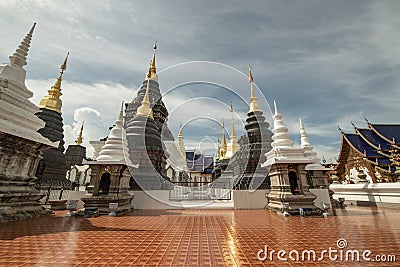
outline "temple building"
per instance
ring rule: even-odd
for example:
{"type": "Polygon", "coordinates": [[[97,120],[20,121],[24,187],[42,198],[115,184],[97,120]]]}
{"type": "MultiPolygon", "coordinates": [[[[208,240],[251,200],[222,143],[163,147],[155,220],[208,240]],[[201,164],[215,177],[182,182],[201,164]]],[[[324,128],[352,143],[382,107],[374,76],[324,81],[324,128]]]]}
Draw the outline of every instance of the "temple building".
{"type": "Polygon", "coordinates": [[[82,146],[83,136],[83,129],[84,125],[83,122],[78,136],[75,142],[75,144],[69,145],[65,154],[65,166],[67,170],[70,170],[72,166],[79,165],[77,166],[82,165],[83,160],[86,159],[86,147],[82,146]]]}
{"type": "Polygon", "coordinates": [[[69,145],[66,151],[65,156],[65,166],[67,171],[66,174],[66,179],[70,181],[74,189],[78,188],[80,190],[84,190],[90,181],[90,174],[91,170],[88,165],[83,165],[83,161],[86,160],[86,147],[82,146],[83,136],[83,130],[84,124],[82,123],[79,134],[74,144],[69,145]]]}
{"type": "Polygon", "coordinates": [[[100,214],[109,214],[109,203],[118,203],[116,213],[123,213],[132,210],[131,201],[133,196],[128,193],[130,177],[130,173],[137,167],[132,164],[129,158],[129,153],[128,142],[126,138],[126,132],[123,126],[123,103],[114,127],[111,130],[105,144],[102,148],[96,161],[85,161],[84,163],[89,165],[91,170],[91,179],[88,188],[88,195],[81,199],[85,204],[85,208],[98,208],[100,214]]]}
{"type": "Polygon", "coordinates": [[[169,131],[163,130],[168,127],[165,125],[168,113],[162,101],[156,72],[155,61],[156,45],[154,45],[154,52],[146,78],[136,98],[127,106],[125,118],[128,122],[125,121],[130,159],[133,164],[138,164],[139,168],[133,174],[133,180],[131,180],[131,187],[137,189],[145,189],[149,190],[164,189],[168,187],[167,182],[169,180],[166,174],[166,157],[164,140],[170,140],[172,136],[169,131]],[[162,134],[168,137],[162,140],[162,134]],[[135,112],[133,116],[131,112],[135,112]]]}
{"type": "Polygon", "coordinates": [[[144,167],[145,164],[151,163],[153,167],[162,177],[166,178],[166,160],[167,156],[165,150],[164,140],[173,140],[172,134],[167,128],[166,123],[168,112],[163,102],[159,87],[158,78],[156,71],[156,44],[154,44],[154,51],[150,66],[143,84],[134,100],[126,106],[125,124],[130,152],[131,161],[139,164],[141,170],[149,169],[151,166],[144,167]],[[142,156],[143,151],[147,153],[147,157],[144,153],[142,156]]]}
{"type": "Polygon", "coordinates": [[[279,212],[283,212],[291,214],[298,214],[307,209],[310,214],[318,214],[320,210],[314,205],[314,201],[317,197],[309,191],[309,184],[306,175],[306,166],[315,162],[315,156],[306,154],[305,148],[297,148],[293,146],[294,142],[290,138],[287,127],[283,124],[282,116],[279,112],[275,100],[274,107],[275,108],[274,119],[272,150],[266,153],[267,160],[261,165],[268,170],[271,183],[271,191],[267,194],[268,200],[267,208],[279,212]]]}
{"type": "Polygon", "coordinates": [[[240,145],[240,148],[232,158],[233,166],[233,174],[236,180],[235,189],[264,188],[269,188],[269,179],[267,170],[261,167],[261,163],[266,162],[265,153],[271,150],[272,137],[272,133],[269,129],[269,123],[265,121],[262,110],[260,109],[257,98],[254,91],[253,84],[253,77],[250,65],[249,66],[250,101],[250,107],[247,115],[245,127],[246,132],[246,136],[242,136],[239,141],[240,145]]]}
{"type": "Polygon", "coordinates": [[[196,153],[196,149],[186,151],[186,159],[188,170],[188,177],[185,181],[193,183],[212,183],[212,174],[214,167],[214,156],[210,155],[205,155],[205,153],[199,153],[201,152],[196,153]]]}
{"type": "Polygon", "coordinates": [[[60,98],[61,94],[62,96],[61,89],[62,76],[67,66],[68,53],[61,67],[61,70],[56,82],[48,91],[48,95],[41,99],[39,105],[40,111],[34,114],[39,118],[45,122],[45,126],[37,131],[43,136],[54,142],[58,141],[60,145],[56,148],[49,149],[44,152],[42,161],[40,160],[36,175],[39,184],[44,185],[51,185],[55,184],[60,185],[67,185],[70,183],[66,178],[66,170],[67,172],[64,150],[63,117],[61,113],[62,101],[60,98]]]}
{"type": "Polygon", "coordinates": [[[59,147],[59,142],[53,142],[39,133],[38,130],[45,128],[45,122],[38,118],[35,113],[39,112],[39,108],[28,100],[34,95],[25,85],[26,72],[23,67],[27,64],[27,57],[32,37],[36,24],[36,22],[13,54],[9,58],[9,62],[4,64],[0,64],[0,176],[0,222],[25,218],[46,213],[45,209],[41,206],[39,201],[44,195],[34,188],[37,179],[35,176],[39,161],[42,157],[43,152],[47,149],[59,147]]]}
{"type": "Polygon", "coordinates": [[[362,128],[356,127],[353,123],[354,129],[354,133],[346,133],[341,130],[342,139],[341,146],[336,173],[341,182],[352,183],[369,182],[373,183],[384,182],[394,182],[398,181],[398,168],[400,165],[400,124],[374,124],[367,121],[367,128],[362,128]]]}
{"type": "Polygon", "coordinates": [[[154,120],[157,126],[159,132],[164,134],[163,139],[168,138],[173,138],[169,131],[164,131],[163,128],[166,121],[168,117],[168,112],[163,101],[159,86],[158,80],[158,76],[156,72],[156,53],[157,45],[155,42],[154,47],[154,51],[150,66],[146,75],[146,78],[143,82],[142,86],[139,90],[136,97],[132,101],[132,102],[126,105],[125,126],[136,116],[137,110],[141,104],[148,86],[148,98],[149,104],[152,109],[154,120]]]}
{"type": "Polygon", "coordinates": [[[166,168],[166,175],[171,182],[176,182],[183,181],[187,180],[188,174],[188,168],[186,160],[186,151],[184,145],[183,131],[183,127],[184,126],[180,125],[180,129],[178,135],[178,142],[179,143],[175,144],[173,139],[163,140],[167,151],[169,156],[166,161],[167,161],[166,168]]]}

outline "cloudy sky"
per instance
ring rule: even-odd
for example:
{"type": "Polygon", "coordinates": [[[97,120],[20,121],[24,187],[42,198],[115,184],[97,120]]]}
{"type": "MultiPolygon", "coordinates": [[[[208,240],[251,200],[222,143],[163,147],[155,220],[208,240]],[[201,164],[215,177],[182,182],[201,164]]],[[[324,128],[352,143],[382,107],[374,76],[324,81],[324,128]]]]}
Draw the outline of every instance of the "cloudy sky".
{"type": "Polygon", "coordinates": [[[131,102],[144,78],[151,56],[154,39],[158,42],[157,58],[160,86],[170,113],[169,125],[176,137],[180,122],[185,124],[184,134],[187,147],[196,147],[199,142],[210,151],[220,132],[218,124],[224,118],[229,132],[230,126],[229,102],[233,101],[235,112],[234,116],[238,136],[244,134],[243,127],[249,96],[249,87],[246,76],[248,62],[252,65],[257,94],[268,121],[272,124],[270,107],[275,99],[294,141],[299,144],[298,118],[302,117],[311,142],[321,157],[333,159],[338,155],[341,138],[336,126],[352,131],[351,121],[360,126],[365,126],[364,117],[375,123],[399,123],[400,75],[400,1],[394,1],[158,1],[17,1],[1,0],[0,5],[0,62],[6,62],[33,23],[37,24],[28,58],[27,73],[27,87],[35,93],[31,101],[37,104],[54,82],[67,50],[71,53],[63,84],[63,111],[66,144],[74,141],[82,120],[85,120],[84,143],[104,137],[115,119],[122,100],[131,102]]]}

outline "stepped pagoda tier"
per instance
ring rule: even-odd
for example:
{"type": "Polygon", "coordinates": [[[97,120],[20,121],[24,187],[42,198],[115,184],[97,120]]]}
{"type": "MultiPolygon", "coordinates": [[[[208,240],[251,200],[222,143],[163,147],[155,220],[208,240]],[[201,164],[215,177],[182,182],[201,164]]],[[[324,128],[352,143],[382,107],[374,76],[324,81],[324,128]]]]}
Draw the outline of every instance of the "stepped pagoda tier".
{"type": "Polygon", "coordinates": [[[374,124],[367,121],[367,128],[358,128],[353,123],[355,133],[346,133],[341,130],[342,140],[338,163],[336,170],[340,181],[345,181],[350,183],[365,182],[362,176],[359,181],[359,175],[364,176],[371,182],[397,182],[400,164],[400,124],[374,124]]]}
{"type": "Polygon", "coordinates": [[[300,208],[305,209],[311,214],[317,214],[321,211],[313,204],[316,196],[309,192],[309,185],[306,176],[306,165],[314,163],[316,159],[310,159],[305,156],[305,150],[302,148],[297,148],[293,147],[293,142],[290,138],[287,127],[283,124],[282,116],[279,112],[276,103],[274,102],[275,111],[274,118],[274,122],[272,150],[266,153],[267,161],[261,165],[269,170],[269,175],[271,182],[271,190],[267,196],[269,200],[267,208],[279,212],[287,212],[291,214],[299,214],[300,208]]]}
{"type": "Polygon", "coordinates": [[[47,213],[38,201],[44,196],[34,188],[37,179],[35,175],[39,161],[44,150],[60,146],[58,142],[53,142],[41,135],[37,131],[45,126],[45,123],[35,115],[40,109],[28,100],[34,95],[26,88],[25,83],[26,72],[23,68],[27,63],[26,59],[30,45],[33,32],[36,24],[34,24],[30,31],[25,37],[16,50],[14,54],[9,57],[10,63],[0,64],[0,175],[0,222],[14,220],[47,213]]]}
{"type": "Polygon", "coordinates": [[[240,149],[233,158],[234,165],[234,176],[239,176],[235,188],[238,189],[247,189],[251,188],[254,189],[258,188],[262,189],[269,188],[268,170],[261,168],[261,163],[266,161],[265,153],[271,150],[272,137],[272,133],[269,129],[269,123],[265,121],[265,118],[258,104],[257,98],[254,91],[253,84],[253,78],[249,64],[249,80],[251,92],[250,104],[250,108],[247,114],[245,129],[247,135],[242,137],[240,140],[240,149]]]}
{"type": "Polygon", "coordinates": [[[100,215],[109,213],[109,203],[118,203],[116,213],[120,214],[132,210],[131,201],[133,197],[128,192],[131,173],[137,166],[133,165],[129,158],[129,153],[128,142],[126,138],[126,132],[123,126],[123,103],[114,127],[111,130],[108,137],[97,158],[96,161],[85,161],[84,163],[89,165],[91,170],[91,179],[88,188],[88,195],[82,199],[86,207],[98,207],[100,215]]]}
{"type": "Polygon", "coordinates": [[[48,95],[41,100],[39,105],[40,111],[34,114],[39,118],[45,122],[45,126],[38,131],[41,135],[53,141],[59,141],[59,146],[45,151],[43,155],[43,158],[39,163],[36,175],[40,184],[44,185],[49,184],[66,185],[70,184],[66,177],[66,165],[64,149],[63,119],[61,113],[62,102],[60,98],[61,94],[61,84],[64,71],[66,71],[68,54],[61,66],[61,71],[58,78],[55,83],[48,92],[48,95]]]}
{"type": "Polygon", "coordinates": [[[163,189],[167,188],[166,165],[166,156],[164,152],[164,146],[162,141],[160,132],[154,117],[149,98],[150,94],[150,85],[153,77],[151,73],[152,66],[151,64],[147,77],[146,88],[145,93],[140,105],[137,109],[136,114],[127,125],[126,128],[130,159],[133,164],[138,164],[139,168],[132,173],[133,179],[135,181],[131,181],[131,187],[138,189],[140,188],[148,190],[157,189],[163,189]]]}
{"type": "Polygon", "coordinates": [[[65,154],[65,159],[66,163],[65,163],[67,171],[68,170],[70,170],[72,166],[78,165],[82,165],[83,160],[86,158],[86,147],[82,146],[83,130],[84,124],[83,126],[83,122],[78,136],[75,142],[75,145],[69,145],[65,154]]]}

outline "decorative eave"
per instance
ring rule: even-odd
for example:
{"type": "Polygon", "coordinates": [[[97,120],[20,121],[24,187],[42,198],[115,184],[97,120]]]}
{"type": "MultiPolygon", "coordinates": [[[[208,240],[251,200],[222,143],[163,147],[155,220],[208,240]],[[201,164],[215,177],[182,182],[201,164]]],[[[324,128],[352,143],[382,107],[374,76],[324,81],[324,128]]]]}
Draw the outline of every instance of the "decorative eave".
{"type": "Polygon", "coordinates": [[[369,145],[374,148],[377,152],[378,153],[385,157],[389,157],[391,156],[384,151],[386,150],[382,150],[380,144],[377,146],[374,144],[359,131],[359,128],[358,128],[354,126],[355,131],[357,135],[358,135],[369,145]]]}
{"type": "Polygon", "coordinates": [[[357,134],[367,143],[375,149],[379,151],[381,150],[381,147],[379,146],[377,146],[374,144],[359,131],[359,127],[358,129],[355,125],[354,128],[354,129],[356,133],[357,134]]]}
{"type": "Polygon", "coordinates": [[[343,136],[346,141],[353,150],[358,153],[361,157],[365,157],[366,155],[365,150],[362,152],[355,147],[350,141],[344,133],[343,132],[343,136]]]}
{"type": "MultiPolygon", "coordinates": [[[[394,140],[394,137],[392,140],[388,138],[377,130],[374,126],[373,124],[368,121],[367,120],[368,127],[372,130],[379,136],[386,141],[397,148],[399,148],[400,150],[400,144],[395,141],[397,140],[394,140]]],[[[386,124],[389,125],[391,124],[386,124]]]]}

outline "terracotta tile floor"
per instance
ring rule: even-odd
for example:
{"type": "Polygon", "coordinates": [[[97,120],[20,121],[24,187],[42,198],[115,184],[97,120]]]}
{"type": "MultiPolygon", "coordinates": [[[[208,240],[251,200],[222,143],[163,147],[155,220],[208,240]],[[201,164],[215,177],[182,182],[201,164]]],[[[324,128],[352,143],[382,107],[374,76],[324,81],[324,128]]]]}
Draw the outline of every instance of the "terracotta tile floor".
{"type": "Polygon", "coordinates": [[[289,266],[293,265],[308,266],[389,266],[400,265],[400,210],[368,208],[349,208],[344,211],[339,211],[337,216],[331,216],[327,218],[293,217],[285,218],[278,214],[264,210],[179,210],[157,211],[135,211],[124,217],[71,218],[63,217],[64,211],[56,214],[23,221],[0,224],[0,266],[289,266]],[[367,249],[372,251],[371,259],[377,254],[396,255],[398,262],[359,262],[331,261],[326,254],[323,261],[301,260],[301,254],[304,249],[315,250],[318,258],[323,249],[338,249],[336,241],[340,238],[346,239],[348,247],[343,249],[344,253],[347,249],[363,251],[367,249]],[[275,252],[272,262],[269,258],[262,262],[257,259],[257,252],[266,245],[271,250],[297,250],[300,254],[300,261],[279,261],[275,252]]]}

